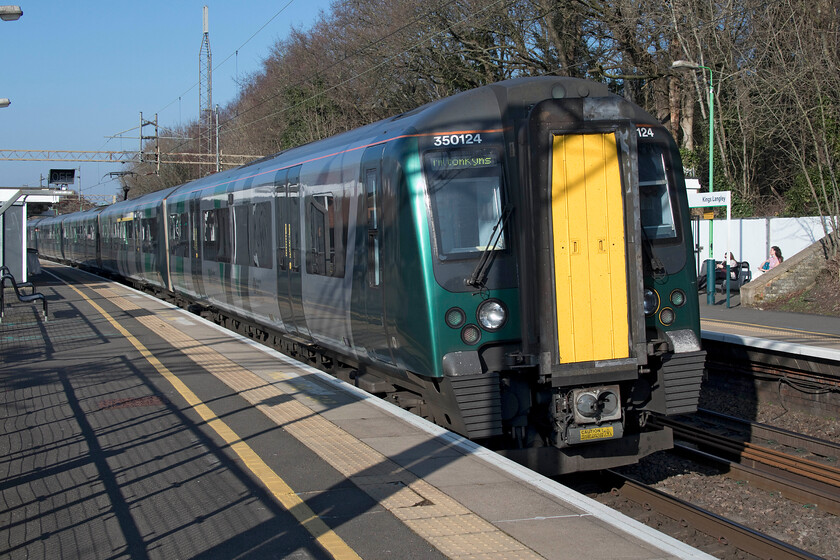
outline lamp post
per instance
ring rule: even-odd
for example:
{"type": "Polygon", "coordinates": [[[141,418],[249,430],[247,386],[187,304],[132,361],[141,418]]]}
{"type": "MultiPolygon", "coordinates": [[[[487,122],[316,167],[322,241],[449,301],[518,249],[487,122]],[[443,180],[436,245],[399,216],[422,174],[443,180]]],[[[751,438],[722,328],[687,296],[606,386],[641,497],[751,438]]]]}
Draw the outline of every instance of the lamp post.
{"type": "MultiPolygon", "coordinates": [[[[671,68],[676,69],[708,70],[709,74],[709,170],[708,180],[709,192],[714,192],[713,180],[714,176],[713,172],[714,130],[714,97],[713,74],[711,68],[688,61],[684,60],[677,60],[672,63],[671,68]]],[[[706,285],[707,297],[707,304],[714,305],[715,301],[715,271],[713,251],[713,220],[709,220],[709,247],[707,267],[707,281],[706,285]]],[[[725,257],[726,274],[727,280],[729,277],[729,255],[725,257]]]]}
{"type": "Polygon", "coordinates": [[[0,18],[4,21],[16,21],[24,14],[20,6],[14,5],[4,5],[0,7],[0,18]]]}
{"type": "MultiPolygon", "coordinates": [[[[13,5],[2,5],[0,8],[0,20],[5,21],[16,21],[22,16],[23,12],[19,6],[13,5]]],[[[7,98],[0,98],[0,108],[4,108],[10,106],[10,100],[7,98]]]]}

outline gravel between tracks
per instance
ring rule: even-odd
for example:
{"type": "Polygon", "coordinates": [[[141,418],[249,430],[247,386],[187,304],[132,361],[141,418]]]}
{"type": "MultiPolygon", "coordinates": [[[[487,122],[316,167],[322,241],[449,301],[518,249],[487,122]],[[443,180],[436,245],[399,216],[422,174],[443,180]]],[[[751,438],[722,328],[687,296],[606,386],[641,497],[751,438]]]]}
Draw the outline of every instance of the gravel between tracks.
{"type": "MultiPolygon", "coordinates": [[[[636,464],[619,470],[660,490],[700,506],[712,512],[743,524],[827,559],[840,560],[840,517],[824,512],[813,506],[796,503],[776,494],[757,489],[744,482],[727,478],[713,469],[701,466],[668,453],[658,453],[636,464]]],[[[756,411],[754,405],[740,401],[727,394],[703,388],[700,407],[768,424],[831,441],[840,442],[840,421],[836,418],[820,418],[789,411],[776,404],[761,404],[756,411]]]]}

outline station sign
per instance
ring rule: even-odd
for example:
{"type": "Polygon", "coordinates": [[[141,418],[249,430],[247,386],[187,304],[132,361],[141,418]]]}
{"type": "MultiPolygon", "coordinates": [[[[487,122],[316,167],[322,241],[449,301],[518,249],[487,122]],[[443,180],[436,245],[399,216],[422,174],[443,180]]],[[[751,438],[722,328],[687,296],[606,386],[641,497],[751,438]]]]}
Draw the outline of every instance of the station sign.
{"type": "Polygon", "coordinates": [[[49,184],[60,184],[65,185],[74,184],[75,174],[76,169],[51,169],[49,173],[49,184]]]}
{"type": "Polygon", "coordinates": [[[718,192],[705,193],[687,192],[689,207],[694,208],[700,208],[718,206],[725,206],[729,207],[731,200],[731,191],[716,191],[718,192]]]}

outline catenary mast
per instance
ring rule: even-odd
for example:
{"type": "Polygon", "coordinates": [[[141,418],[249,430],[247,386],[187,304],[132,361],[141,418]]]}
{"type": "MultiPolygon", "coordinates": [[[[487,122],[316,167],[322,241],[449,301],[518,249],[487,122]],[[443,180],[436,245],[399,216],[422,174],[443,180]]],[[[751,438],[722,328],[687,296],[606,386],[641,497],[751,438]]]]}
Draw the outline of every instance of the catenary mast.
{"type": "MultiPolygon", "coordinates": [[[[215,129],[213,124],[212,95],[212,59],[209,38],[209,29],[208,6],[203,6],[203,35],[199,58],[199,151],[208,156],[208,162],[215,150],[214,145],[214,137],[215,129]]],[[[200,165],[200,175],[207,173],[211,170],[200,165]]]]}

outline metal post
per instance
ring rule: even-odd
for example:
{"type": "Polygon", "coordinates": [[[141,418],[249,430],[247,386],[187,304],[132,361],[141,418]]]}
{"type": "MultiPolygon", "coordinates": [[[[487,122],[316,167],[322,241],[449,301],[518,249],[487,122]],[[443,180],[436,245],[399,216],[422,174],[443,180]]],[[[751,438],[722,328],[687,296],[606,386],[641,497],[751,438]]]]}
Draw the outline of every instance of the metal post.
{"type": "Polygon", "coordinates": [[[141,165],[144,161],[143,146],[143,130],[144,124],[143,119],[143,115],[142,111],[138,114],[140,115],[139,128],[139,151],[138,149],[139,162],[141,165]]]}
{"type": "MultiPolygon", "coordinates": [[[[714,173],[713,169],[714,161],[714,96],[713,75],[712,68],[684,60],[677,60],[671,63],[671,68],[678,69],[703,69],[709,71],[709,178],[708,180],[710,193],[714,192],[714,173]]],[[[714,218],[709,221],[709,249],[707,267],[709,262],[713,263],[711,269],[714,269],[713,236],[714,236],[713,225],[714,218]]],[[[711,305],[715,305],[715,290],[709,290],[707,284],[707,304],[711,305]]],[[[714,277],[713,273],[709,272],[707,278],[707,282],[714,277]]]]}
{"type": "MultiPolygon", "coordinates": [[[[701,66],[705,69],[709,71],[709,176],[708,180],[710,193],[714,192],[714,188],[713,184],[714,178],[713,166],[714,160],[714,88],[712,78],[712,69],[705,66],[701,66]]],[[[714,217],[709,223],[709,257],[714,263],[713,242],[713,229],[714,217]]],[[[707,305],[715,305],[715,289],[710,292],[707,288],[707,305]]],[[[729,276],[727,271],[727,281],[729,276]]],[[[726,260],[728,263],[728,254],[726,260]]]]}
{"type": "Polygon", "coordinates": [[[155,129],[155,154],[156,168],[156,172],[159,176],[160,168],[160,155],[159,136],[158,113],[155,113],[155,123],[154,121],[155,129]]]}
{"type": "Polygon", "coordinates": [[[215,107],[215,144],[216,166],[216,172],[220,172],[220,149],[219,134],[220,130],[219,117],[219,108],[218,103],[215,107]]]}
{"type": "Polygon", "coordinates": [[[727,290],[726,301],[726,305],[727,309],[731,308],[731,288],[730,284],[731,280],[730,267],[731,243],[731,192],[726,204],[727,218],[727,245],[726,268],[726,279],[727,281],[726,286],[727,290]]]}

